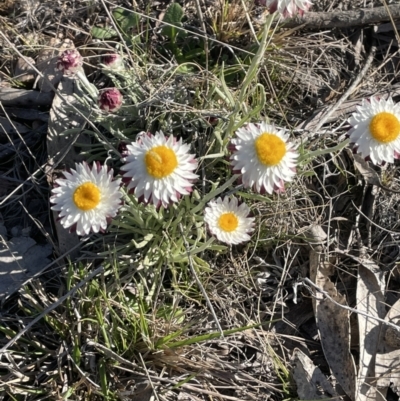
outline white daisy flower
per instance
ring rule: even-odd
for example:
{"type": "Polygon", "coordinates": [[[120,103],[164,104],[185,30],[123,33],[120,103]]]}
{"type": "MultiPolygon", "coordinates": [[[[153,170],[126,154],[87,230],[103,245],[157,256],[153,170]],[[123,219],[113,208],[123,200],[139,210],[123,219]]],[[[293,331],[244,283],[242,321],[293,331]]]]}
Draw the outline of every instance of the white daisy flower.
{"type": "Polygon", "coordinates": [[[248,217],[250,210],[248,206],[244,203],[238,206],[238,199],[234,197],[230,198],[226,196],[223,201],[221,197],[208,203],[208,207],[205,208],[205,214],[204,219],[211,233],[216,236],[219,241],[229,244],[237,244],[251,240],[250,234],[254,231],[254,218],[248,217]]]}
{"type": "Polygon", "coordinates": [[[181,195],[187,195],[191,192],[194,180],[199,177],[192,172],[197,168],[198,163],[194,155],[189,154],[190,146],[182,143],[182,139],[178,140],[172,136],[166,138],[161,130],[153,135],[149,133],[144,133],[139,134],[137,141],[127,146],[128,154],[126,158],[126,164],[120,169],[126,172],[123,178],[130,179],[127,189],[134,189],[134,194],[138,198],[146,203],[153,203],[157,208],[161,204],[166,208],[169,203],[178,201],[181,195]]]}
{"type": "Polygon", "coordinates": [[[277,11],[285,18],[290,18],[295,16],[298,14],[302,17],[306,11],[307,12],[312,5],[312,2],[308,0],[264,0],[268,9],[271,14],[277,11]]]}
{"type": "Polygon", "coordinates": [[[357,106],[357,112],[353,113],[348,122],[352,127],[349,132],[350,141],[354,143],[358,153],[361,153],[363,157],[369,157],[374,164],[380,164],[383,162],[393,163],[395,156],[400,153],[400,105],[393,102],[392,98],[382,99],[371,98],[370,100],[363,99],[361,106],[357,106]]]}
{"type": "Polygon", "coordinates": [[[117,212],[120,207],[122,194],[120,190],[121,179],[113,180],[113,170],[108,170],[108,166],[101,166],[95,163],[92,167],[85,163],[76,163],[75,170],[71,169],[70,172],[63,172],[65,178],[60,178],[55,181],[58,186],[52,189],[52,195],[49,201],[54,204],[51,209],[59,212],[60,221],[64,228],[74,228],[76,225],[76,233],[79,235],[87,235],[91,230],[96,233],[107,228],[108,220],[116,216],[117,212]]]}
{"type": "Polygon", "coordinates": [[[255,190],[261,193],[266,192],[270,194],[274,192],[284,192],[284,181],[291,181],[296,174],[295,170],[298,154],[293,144],[287,142],[288,137],[281,129],[277,129],[272,125],[263,122],[259,124],[249,124],[236,131],[236,138],[231,140],[231,145],[233,152],[231,158],[231,162],[234,171],[242,174],[242,181],[244,186],[255,190]]]}

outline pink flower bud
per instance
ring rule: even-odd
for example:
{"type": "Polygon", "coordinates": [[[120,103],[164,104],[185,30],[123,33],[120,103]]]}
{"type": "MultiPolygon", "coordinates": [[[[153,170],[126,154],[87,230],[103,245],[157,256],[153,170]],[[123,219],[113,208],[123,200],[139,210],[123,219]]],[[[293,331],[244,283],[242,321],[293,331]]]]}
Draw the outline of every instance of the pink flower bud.
{"type": "Polygon", "coordinates": [[[285,18],[291,18],[297,15],[303,16],[305,12],[307,12],[312,5],[311,0],[256,0],[256,5],[261,6],[266,6],[271,14],[277,12],[281,14],[285,18]]]}
{"type": "Polygon", "coordinates": [[[83,63],[83,59],[79,52],[74,49],[69,50],[65,50],[59,57],[57,61],[57,65],[56,66],[57,70],[62,71],[67,75],[71,75],[77,72],[82,67],[83,63]]]}
{"type": "Polygon", "coordinates": [[[115,112],[122,106],[123,96],[117,88],[107,88],[100,91],[98,99],[98,104],[101,110],[108,112],[115,112]]]}
{"type": "Polygon", "coordinates": [[[123,68],[123,61],[122,57],[118,54],[114,53],[110,54],[107,54],[103,55],[102,59],[102,63],[107,67],[114,70],[118,70],[123,68]]]}

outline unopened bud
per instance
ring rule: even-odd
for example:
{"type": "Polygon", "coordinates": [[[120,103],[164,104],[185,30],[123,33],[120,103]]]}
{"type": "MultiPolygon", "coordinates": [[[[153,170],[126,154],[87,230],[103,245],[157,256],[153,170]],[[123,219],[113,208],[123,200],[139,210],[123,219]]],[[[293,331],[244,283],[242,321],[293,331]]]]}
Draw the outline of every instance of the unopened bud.
{"type": "Polygon", "coordinates": [[[80,70],[83,64],[83,59],[79,52],[74,49],[70,50],[65,50],[58,58],[56,67],[58,71],[59,70],[64,72],[64,74],[69,75],[75,74],[79,70],[80,70]]]}
{"type": "Polygon", "coordinates": [[[122,105],[123,97],[120,91],[116,88],[110,88],[104,89],[100,92],[98,99],[98,104],[101,110],[108,112],[116,112],[122,105]]]}
{"type": "Polygon", "coordinates": [[[123,68],[123,59],[120,55],[116,53],[111,53],[113,54],[106,54],[102,56],[102,63],[107,67],[114,70],[119,70],[123,68]]]}

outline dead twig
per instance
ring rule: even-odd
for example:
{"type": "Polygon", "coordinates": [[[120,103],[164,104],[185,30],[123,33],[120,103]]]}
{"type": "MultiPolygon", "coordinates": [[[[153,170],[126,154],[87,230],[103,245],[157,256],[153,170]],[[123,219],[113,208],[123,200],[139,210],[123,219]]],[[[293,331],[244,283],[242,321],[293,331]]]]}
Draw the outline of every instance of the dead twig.
{"type": "Polygon", "coordinates": [[[51,105],[54,97],[54,92],[42,92],[34,90],[29,90],[13,88],[2,88],[0,91],[0,101],[3,106],[22,107],[37,108],[42,106],[46,107],[51,105]]]}
{"type": "Polygon", "coordinates": [[[353,28],[360,26],[375,24],[385,21],[400,19],[400,5],[396,5],[384,6],[371,9],[363,9],[342,11],[326,12],[312,12],[308,13],[303,17],[297,17],[286,21],[283,27],[290,28],[300,27],[310,29],[316,29],[320,30],[332,28],[353,28]]]}

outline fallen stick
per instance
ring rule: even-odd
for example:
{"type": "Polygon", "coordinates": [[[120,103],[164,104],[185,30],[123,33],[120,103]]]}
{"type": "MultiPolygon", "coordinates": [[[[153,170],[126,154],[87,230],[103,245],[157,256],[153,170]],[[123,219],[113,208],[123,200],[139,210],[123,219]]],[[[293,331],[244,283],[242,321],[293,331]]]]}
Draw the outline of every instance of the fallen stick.
{"type": "Polygon", "coordinates": [[[352,28],[365,25],[376,24],[384,21],[388,21],[392,18],[393,20],[400,19],[400,5],[390,5],[386,8],[385,6],[377,7],[370,9],[362,9],[342,11],[326,12],[310,12],[305,14],[304,17],[296,17],[285,21],[282,27],[287,28],[303,27],[309,29],[347,28],[352,28]]]}
{"type": "Polygon", "coordinates": [[[19,119],[31,121],[38,120],[44,122],[48,122],[49,118],[49,113],[40,111],[35,109],[20,108],[12,107],[8,107],[4,109],[4,110],[0,108],[0,116],[4,116],[8,115],[12,119],[19,119]]]}
{"type": "Polygon", "coordinates": [[[30,128],[20,123],[11,120],[0,115],[0,138],[3,139],[3,137],[7,138],[7,135],[11,135],[16,133],[17,132],[21,133],[19,134],[24,134],[33,130],[30,128]]]}
{"type": "Polygon", "coordinates": [[[41,92],[33,90],[29,90],[12,88],[0,88],[0,102],[4,106],[36,108],[45,106],[49,107],[52,103],[54,95],[54,92],[41,92]]]}

